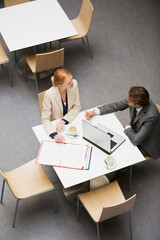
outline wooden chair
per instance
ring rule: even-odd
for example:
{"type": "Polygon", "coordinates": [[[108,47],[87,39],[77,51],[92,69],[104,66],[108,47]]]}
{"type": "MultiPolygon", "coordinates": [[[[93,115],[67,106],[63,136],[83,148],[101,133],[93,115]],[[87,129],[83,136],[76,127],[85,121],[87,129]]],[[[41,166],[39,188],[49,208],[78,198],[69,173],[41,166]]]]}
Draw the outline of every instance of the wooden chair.
{"type": "MultiPolygon", "coordinates": [[[[41,72],[46,71],[51,69],[55,69],[59,67],[63,67],[64,65],[64,48],[57,50],[53,49],[51,49],[42,53],[34,54],[26,54],[25,53],[24,58],[28,65],[34,75],[36,85],[36,89],[38,93],[38,91],[37,74],[41,72]]],[[[25,63],[24,65],[24,73],[25,71],[25,63]]]]}
{"type": "Polygon", "coordinates": [[[126,200],[121,190],[117,181],[114,181],[108,185],[92,191],[85,193],[78,194],[77,201],[77,220],[79,220],[79,202],[81,201],[82,204],[85,208],[97,226],[97,230],[98,240],[100,240],[99,223],[110,218],[117,216],[124,213],[129,212],[130,234],[130,239],[132,239],[132,235],[131,214],[131,210],[133,209],[135,202],[136,198],[136,194],[134,195],[130,198],[126,200]]]}
{"type": "Polygon", "coordinates": [[[43,107],[43,103],[44,95],[46,91],[44,91],[40,93],[39,92],[38,97],[39,106],[40,116],[41,116],[42,111],[43,107]]]}
{"type": "MultiPolygon", "coordinates": [[[[129,180],[129,191],[131,188],[132,174],[133,167],[134,166],[130,166],[129,180]]],[[[152,159],[152,157],[148,155],[147,154],[144,158],[147,160],[152,159]]],[[[156,104],[156,107],[159,113],[160,113],[160,105],[156,104]]]]}
{"type": "Polygon", "coordinates": [[[4,172],[0,171],[4,179],[3,182],[1,197],[1,204],[3,200],[3,195],[5,183],[6,181],[12,193],[17,200],[16,204],[15,213],[14,215],[12,227],[14,228],[15,224],[15,220],[16,218],[19,200],[25,199],[31,197],[45,193],[49,191],[54,191],[54,210],[56,213],[56,206],[55,191],[54,187],[48,178],[43,169],[40,165],[36,164],[35,163],[35,159],[13,170],[8,172],[4,172]]]}
{"type": "MultiPolygon", "coordinates": [[[[59,67],[63,67],[64,65],[64,48],[57,50],[53,49],[51,49],[42,53],[34,54],[25,54],[24,57],[25,60],[31,70],[34,75],[36,87],[37,93],[38,91],[37,74],[41,72],[49,70],[58,68],[59,67]]],[[[24,73],[25,71],[25,62],[24,64],[24,73]]]]}
{"type": "Polygon", "coordinates": [[[59,49],[60,47],[62,42],[71,41],[69,40],[74,40],[82,38],[82,42],[84,43],[84,41],[83,37],[86,37],[88,47],[91,59],[92,58],[93,58],[89,42],[87,34],[88,34],[90,27],[92,19],[94,9],[90,1],[91,0],[83,0],[79,14],[76,19],[71,20],[71,21],[78,33],[79,34],[71,37],[70,37],[59,40],[59,49]]]}
{"type": "Polygon", "coordinates": [[[9,59],[6,54],[1,44],[0,42],[0,64],[3,69],[3,65],[6,64],[8,64],[9,69],[9,73],[10,77],[11,87],[13,87],[13,81],[11,72],[11,68],[9,59]]]}
{"type": "Polygon", "coordinates": [[[4,0],[4,6],[7,7],[19,4],[23,3],[30,2],[30,0],[4,0]]]}

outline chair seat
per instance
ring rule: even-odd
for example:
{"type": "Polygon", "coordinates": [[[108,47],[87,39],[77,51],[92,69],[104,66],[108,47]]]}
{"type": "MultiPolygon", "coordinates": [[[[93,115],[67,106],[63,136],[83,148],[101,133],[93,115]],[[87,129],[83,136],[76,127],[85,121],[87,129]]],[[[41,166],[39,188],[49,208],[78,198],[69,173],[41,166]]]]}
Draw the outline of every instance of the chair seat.
{"type": "Polygon", "coordinates": [[[0,64],[3,64],[9,62],[9,58],[7,56],[0,42],[0,64]]]}
{"type": "Polygon", "coordinates": [[[46,175],[43,169],[40,165],[34,163],[36,159],[33,160],[9,172],[3,172],[3,174],[14,196],[18,199],[22,199],[37,195],[51,190],[55,188],[54,187],[46,175]]]}
{"type": "Polygon", "coordinates": [[[116,180],[115,182],[100,188],[86,193],[78,194],[78,196],[80,200],[85,207],[88,212],[95,222],[98,222],[104,206],[106,207],[110,207],[124,202],[125,200],[125,199],[121,190],[116,180]]]}

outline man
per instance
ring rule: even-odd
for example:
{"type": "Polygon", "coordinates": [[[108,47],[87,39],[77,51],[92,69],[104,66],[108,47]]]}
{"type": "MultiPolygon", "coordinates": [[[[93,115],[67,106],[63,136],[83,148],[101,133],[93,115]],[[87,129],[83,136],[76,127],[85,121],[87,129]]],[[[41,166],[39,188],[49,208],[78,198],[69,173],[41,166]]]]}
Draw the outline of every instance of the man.
{"type": "Polygon", "coordinates": [[[155,105],[150,98],[148,91],[144,87],[138,86],[134,86],[129,89],[128,96],[124,100],[109,104],[105,104],[102,106],[98,107],[92,111],[86,112],[85,116],[88,120],[97,114],[102,115],[118,111],[122,111],[129,108],[130,116],[130,122],[124,127],[124,131],[132,143],[133,145],[137,146],[144,156],[148,155],[155,159],[160,158],[160,115],[155,105]]]}

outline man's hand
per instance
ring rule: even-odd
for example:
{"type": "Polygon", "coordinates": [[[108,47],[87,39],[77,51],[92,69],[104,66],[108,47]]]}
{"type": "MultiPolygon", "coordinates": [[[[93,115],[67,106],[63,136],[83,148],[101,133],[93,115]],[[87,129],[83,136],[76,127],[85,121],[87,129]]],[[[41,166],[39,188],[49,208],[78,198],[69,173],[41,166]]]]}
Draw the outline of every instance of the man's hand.
{"type": "Polygon", "coordinates": [[[62,119],[61,121],[57,123],[56,128],[57,133],[58,132],[62,132],[63,131],[65,126],[65,123],[62,119]]]}
{"type": "Polygon", "coordinates": [[[85,113],[85,116],[87,120],[91,119],[94,115],[95,117],[95,110],[91,110],[93,111],[89,111],[85,113]]]}
{"type": "Polygon", "coordinates": [[[57,142],[61,142],[65,141],[65,140],[64,136],[60,134],[56,134],[54,137],[54,140],[57,142]]]}

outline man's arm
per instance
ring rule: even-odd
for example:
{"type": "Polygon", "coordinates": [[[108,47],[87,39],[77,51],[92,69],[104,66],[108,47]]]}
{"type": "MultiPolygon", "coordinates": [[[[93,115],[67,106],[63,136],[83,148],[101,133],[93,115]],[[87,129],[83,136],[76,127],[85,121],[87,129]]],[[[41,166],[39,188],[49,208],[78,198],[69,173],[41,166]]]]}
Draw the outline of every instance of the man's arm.
{"type": "Polygon", "coordinates": [[[124,130],[124,132],[128,137],[132,143],[133,145],[137,146],[141,144],[148,136],[149,138],[149,135],[152,131],[156,125],[158,121],[158,118],[152,117],[151,117],[147,119],[143,124],[141,128],[138,132],[135,132],[133,128],[131,127],[128,128],[124,130]]]}
{"type": "Polygon", "coordinates": [[[121,111],[127,109],[129,107],[126,99],[113,103],[109,104],[105,104],[94,109],[94,110],[86,112],[85,115],[86,119],[88,119],[88,120],[95,116],[96,115],[100,114],[101,115],[102,115],[118,111],[121,111]]]}
{"type": "Polygon", "coordinates": [[[126,99],[123,99],[123,100],[109,104],[105,104],[97,108],[100,110],[100,115],[102,115],[115,112],[118,111],[122,111],[128,108],[129,107],[126,99]]]}

